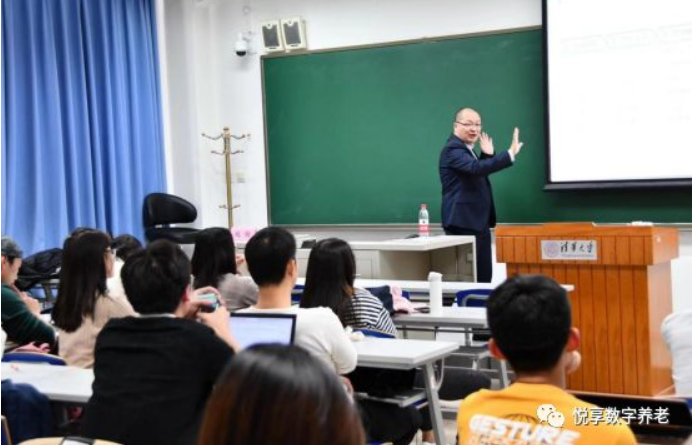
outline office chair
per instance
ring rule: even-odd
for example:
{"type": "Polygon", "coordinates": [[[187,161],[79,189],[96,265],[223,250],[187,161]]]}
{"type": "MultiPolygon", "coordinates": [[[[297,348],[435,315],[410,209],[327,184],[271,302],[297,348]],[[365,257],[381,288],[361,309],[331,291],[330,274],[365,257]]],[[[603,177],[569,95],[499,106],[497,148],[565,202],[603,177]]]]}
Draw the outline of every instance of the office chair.
{"type": "Polygon", "coordinates": [[[473,289],[469,290],[460,291],[456,293],[456,301],[458,306],[463,307],[485,307],[487,299],[491,292],[491,289],[473,289]]]}
{"type": "Polygon", "coordinates": [[[178,224],[191,223],[195,221],[197,217],[197,210],[193,204],[182,198],[173,195],[162,193],[151,193],[145,197],[143,207],[143,223],[145,230],[145,238],[150,242],[160,239],[166,239],[178,244],[194,244],[196,237],[200,230],[186,227],[170,227],[169,224],[178,224]]]}

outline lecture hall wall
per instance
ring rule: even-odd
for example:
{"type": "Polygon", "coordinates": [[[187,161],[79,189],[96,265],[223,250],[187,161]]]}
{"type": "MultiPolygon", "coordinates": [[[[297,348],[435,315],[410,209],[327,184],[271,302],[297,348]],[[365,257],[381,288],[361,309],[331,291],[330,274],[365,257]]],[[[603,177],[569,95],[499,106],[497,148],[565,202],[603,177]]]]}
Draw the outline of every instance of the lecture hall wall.
{"type": "MultiPolygon", "coordinates": [[[[210,154],[221,145],[202,139],[200,133],[217,134],[227,124],[235,134],[250,132],[251,138],[234,146],[245,153],[232,157],[234,177],[243,176],[243,182],[234,182],[234,201],[242,206],[234,212],[237,225],[260,227],[267,224],[267,210],[259,33],[261,21],[298,16],[306,20],[308,47],[314,50],[440,36],[455,35],[541,25],[541,0],[535,0],[377,0],[158,0],[159,38],[162,68],[163,97],[169,191],[187,198],[199,206],[199,227],[226,226],[226,213],[218,206],[226,201],[224,158],[210,154]],[[243,58],[235,56],[233,47],[239,32],[252,31],[251,48],[256,52],[243,58]]],[[[691,230],[681,231],[681,259],[673,264],[674,310],[691,308],[691,230]]]]}

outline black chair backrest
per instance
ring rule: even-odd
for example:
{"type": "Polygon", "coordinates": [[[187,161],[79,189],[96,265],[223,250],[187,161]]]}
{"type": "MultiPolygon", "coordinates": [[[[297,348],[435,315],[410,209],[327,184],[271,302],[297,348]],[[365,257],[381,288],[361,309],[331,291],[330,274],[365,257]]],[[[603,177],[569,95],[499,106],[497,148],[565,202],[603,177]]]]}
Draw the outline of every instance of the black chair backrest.
{"type": "Polygon", "coordinates": [[[151,193],[145,197],[143,211],[143,217],[144,227],[148,228],[163,224],[182,223],[192,223],[197,217],[197,211],[194,205],[186,200],[177,196],[163,193],[151,193]]]}

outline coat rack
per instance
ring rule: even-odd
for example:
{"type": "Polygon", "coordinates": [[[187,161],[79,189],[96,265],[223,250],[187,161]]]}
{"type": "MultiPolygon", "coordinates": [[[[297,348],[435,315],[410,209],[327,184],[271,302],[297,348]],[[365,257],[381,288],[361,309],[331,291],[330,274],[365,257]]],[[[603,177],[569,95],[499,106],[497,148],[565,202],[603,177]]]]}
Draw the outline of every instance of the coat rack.
{"type": "Polygon", "coordinates": [[[221,134],[217,136],[210,136],[202,132],[203,137],[213,140],[223,139],[223,151],[211,151],[212,154],[220,155],[225,157],[226,179],[226,195],[227,193],[226,204],[219,205],[219,207],[227,210],[228,226],[230,230],[233,226],[233,209],[240,207],[241,204],[233,205],[231,166],[231,156],[237,154],[243,153],[243,150],[232,151],[231,146],[231,139],[238,141],[250,137],[250,133],[239,135],[235,135],[231,134],[229,127],[224,127],[221,134]]]}

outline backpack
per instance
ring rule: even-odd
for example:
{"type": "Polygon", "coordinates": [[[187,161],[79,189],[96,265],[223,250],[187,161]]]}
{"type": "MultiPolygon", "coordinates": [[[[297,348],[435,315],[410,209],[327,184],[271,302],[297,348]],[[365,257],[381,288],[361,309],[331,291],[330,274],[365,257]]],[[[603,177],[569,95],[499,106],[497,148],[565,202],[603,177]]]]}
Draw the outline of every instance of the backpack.
{"type": "Polygon", "coordinates": [[[62,249],[58,248],[53,248],[38,252],[28,257],[24,258],[18,274],[18,278],[15,284],[19,290],[25,291],[35,286],[42,281],[48,280],[57,277],[60,270],[62,258],[62,249]]]}

